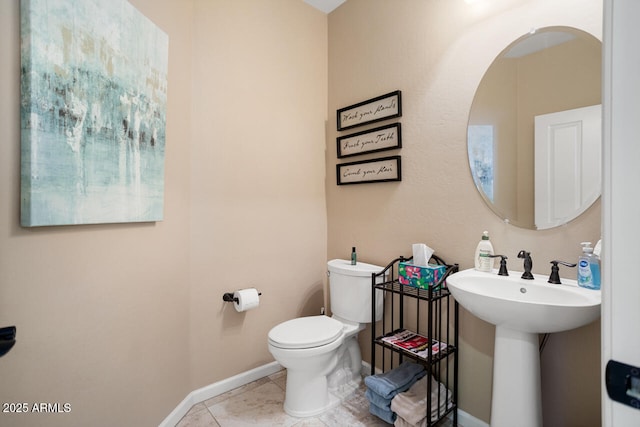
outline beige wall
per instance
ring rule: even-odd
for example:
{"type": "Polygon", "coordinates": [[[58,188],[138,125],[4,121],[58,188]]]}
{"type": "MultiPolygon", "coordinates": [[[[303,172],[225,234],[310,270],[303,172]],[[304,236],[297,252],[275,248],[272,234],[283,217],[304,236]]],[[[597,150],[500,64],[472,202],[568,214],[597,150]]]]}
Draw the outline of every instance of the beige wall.
{"type": "Polygon", "coordinates": [[[324,178],[324,163],[327,80],[327,16],[298,0],[262,1],[222,1],[196,0],[195,5],[193,101],[190,178],[191,182],[191,229],[190,300],[192,385],[202,386],[272,361],[265,342],[269,329],[282,321],[302,315],[319,314],[323,301],[323,281],[326,276],[326,216],[324,178]],[[238,315],[230,304],[222,305],[221,298],[224,291],[256,286],[262,293],[260,309],[238,315]]]}
{"type": "Polygon", "coordinates": [[[0,414],[0,425],[23,426],[150,426],[159,424],[192,390],[272,361],[265,342],[268,328],[293,316],[320,312],[326,258],[326,215],[324,187],[324,163],[327,80],[327,16],[298,0],[271,1],[222,1],[130,0],[133,4],[170,36],[164,221],[155,223],[61,227],[19,228],[19,0],[0,1],[0,206],[0,326],[18,325],[18,344],[0,362],[0,402],[68,402],[73,406],[71,414],[0,414]],[[256,285],[263,293],[261,308],[240,315],[221,302],[223,292],[256,285]]]}
{"type": "MultiPolygon", "coordinates": [[[[559,25],[578,27],[601,39],[602,4],[601,0],[507,0],[469,5],[462,1],[425,1],[349,0],[329,16],[329,121],[327,135],[327,154],[328,258],[347,256],[351,246],[357,246],[361,261],[384,264],[401,254],[409,255],[412,242],[424,242],[435,248],[439,255],[466,268],[471,267],[474,250],[483,230],[490,230],[495,251],[508,255],[510,268],[522,269],[516,254],[522,248],[532,252],[535,272],[546,274],[550,271],[549,261],[556,258],[572,260],[579,254],[581,240],[597,241],[600,235],[600,202],[591,208],[579,219],[562,228],[538,232],[520,229],[504,223],[489,210],[476,190],[469,172],[466,150],[466,125],[475,90],[486,69],[503,48],[532,28],[559,25]],[[335,185],[335,138],[346,133],[337,133],[334,110],[397,89],[402,90],[403,101],[402,132],[402,182],[344,186],[335,185]]],[[[545,426],[567,426],[594,425],[600,417],[599,354],[600,329],[598,322],[578,330],[551,336],[542,356],[545,426]]],[[[460,321],[460,404],[463,410],[486,421],[490,418],[491,380],[494,329],[462,309],[460,321]]],[[[369,355],[368,332],[360,337],[366,359],[369,355]]],[[[564,270],[562,276],[571,276],[574,271],[564,270]]]]}

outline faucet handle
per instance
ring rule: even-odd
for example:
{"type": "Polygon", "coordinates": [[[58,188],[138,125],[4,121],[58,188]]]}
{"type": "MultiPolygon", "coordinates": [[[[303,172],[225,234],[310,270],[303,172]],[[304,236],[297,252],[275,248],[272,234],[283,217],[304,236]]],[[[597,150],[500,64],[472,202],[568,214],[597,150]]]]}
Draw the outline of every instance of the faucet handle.
{"type": "Polygon", "coordinates": [[[549,262],[552,264],[551,272],[550,276],[548,280],[548,283],[555,284],[561,284],[561,281],[559,275],[559,269],[558,264],[561,264],[568,267],[576,267],[577,264],[573,263],[570,263],[558,260],[554,260],[549,262]]]}
{"type": "Polygon", "coordinates": [[[516,257],[524,259],[524,272],[521,277],[522,279],[531,280],[535,278],[531,272],[533,263],[530,254],[530,252],[523,250],[521,250],[516,257]]]}
{"type": "Polygon", "coordinates": [[[508,257],[504,255],[489,255],[490,258],[495,258],[499,257],[501,258],[500,262],[500,266],[499,270],[498,275],[503,276],[508,276],[507,264],[506,259],[507,261],[508,257]]]}

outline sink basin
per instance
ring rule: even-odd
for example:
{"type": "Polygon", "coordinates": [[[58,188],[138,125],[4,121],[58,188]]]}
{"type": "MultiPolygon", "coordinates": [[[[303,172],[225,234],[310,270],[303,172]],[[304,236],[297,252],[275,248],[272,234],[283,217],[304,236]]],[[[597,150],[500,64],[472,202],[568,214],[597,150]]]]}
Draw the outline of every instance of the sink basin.
{"type": "Polygon", "coordinates": [[[600,317],[601,292],[578,287],[575,280],[562,279],[563,284],[557,285],[547,283],[548,276],[534,275],[534,280],[521,279],[522,272],[509,272],[510,276],[498,276],[496,272],[490,273],[468,269],[452,275],[447,279],[447,286],[456,300],[466,309],[477,317],[495,325],[530,333],[547,333],[565,331],[587,325],[600,317]]]}
{"type": "Polygon", "coordinates": [[[546,276],[535,275],[533,280],[521,279],[522,272],[509,272],[509,276],[497,276],[497,269],[490,273],[469,269],[450,275],[447,279],[447,286],[456,301],[475,316],[496,326],[494,347],[491,422],[492,427],[543,427],[540,380],[539,334],[564,331],[584,326],[598,319],[600,315],[601,291],[579,288],[575,280],[562,279],[562,285],[548,284],[546,276]]]}

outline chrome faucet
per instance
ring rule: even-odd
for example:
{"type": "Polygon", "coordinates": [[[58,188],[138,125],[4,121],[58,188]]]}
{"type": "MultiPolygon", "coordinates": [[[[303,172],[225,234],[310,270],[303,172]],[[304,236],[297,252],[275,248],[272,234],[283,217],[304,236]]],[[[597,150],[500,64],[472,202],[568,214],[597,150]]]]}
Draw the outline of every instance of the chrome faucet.
{"type": "Polygon", "coordinates": [[[521,250],[516,257],[524,259],[524,272],[521,277],[523,279],[529,280],[533,280],[535,278],[534,277],[531,272],[532,266],[532,260],[530,254],[531,253],[524,250],[521,250]]]}

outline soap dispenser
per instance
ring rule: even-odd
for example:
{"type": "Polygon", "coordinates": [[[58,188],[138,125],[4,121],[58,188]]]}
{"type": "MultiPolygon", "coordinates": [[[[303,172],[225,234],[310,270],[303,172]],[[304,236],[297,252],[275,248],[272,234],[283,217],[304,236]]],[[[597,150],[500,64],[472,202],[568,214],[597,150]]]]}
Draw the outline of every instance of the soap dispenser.
{"type": "Polygon", "coordinates": [[[593,253],[593,249],[591,246],[591,242],[582,242],[581,245],[583,246],[582,251],[583,251],[578,260],[577,281],[579,286],[590,289],[599,290],[601,286],[600,275],[600,262],[598,257],[593,253]]]}

